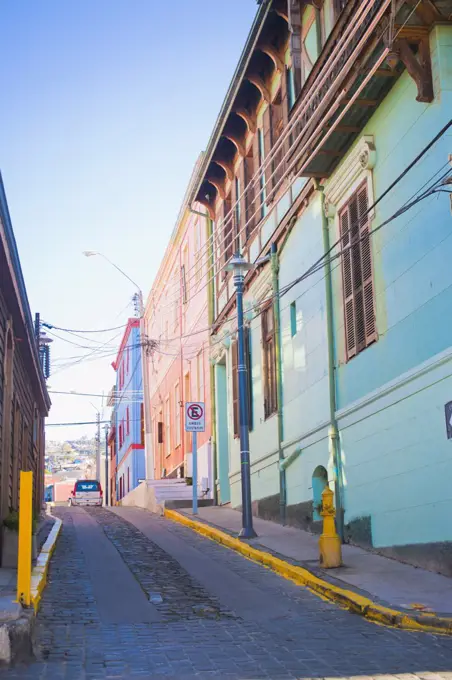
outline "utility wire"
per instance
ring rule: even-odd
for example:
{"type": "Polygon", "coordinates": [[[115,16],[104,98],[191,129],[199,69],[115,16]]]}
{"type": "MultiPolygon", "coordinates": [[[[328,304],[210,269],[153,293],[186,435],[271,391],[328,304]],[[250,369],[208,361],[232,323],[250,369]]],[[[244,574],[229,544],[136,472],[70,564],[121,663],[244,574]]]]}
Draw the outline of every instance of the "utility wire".
{"type": "MultiPolygon", "coordinates": [[[[251,187],[257,195],[262,192],[261,181],[264,177],[264,187],[273,182],[273,177],[284,163],[286,157],[290,156],[298,144],[304,132],[300,132],[290,144],[290,147],[277,166],[269,175],[268,170],[278,154],[284,150],[284,144],[290,142],[290,136],[293,130],[300,122],[303,115],[308,109],[317,91],[325,82],[344,49],[353,38],[355,33],[358,29],[358,16],[365,11],[372,9],[369,0],[364,0],[354,21],[347,26],[340,37],[336,48],[337,52],[312,90],[306,96],[302,104],[270,151],[265,157],[248,184],[238,197],[227,214],[216,226],[216,232],[223,231],[223,239],[218,240],[216,234],[212,234],[206,244],[206,253],[210,239],[212,239],[212,243],[217,239],[217,248],[222,245],[232,232],[232,224],[237,206],[251,187]],[[226,226],[231,223],[231,229],[226,233],[226,226]],[[341,45],[342,41],[346,44],[341,45]],[[350,36],[346,35],[351,32],[350,36]]],[[[325,120],[312,132],[301,151],[296,151],[296,157],[290,161],[290,167],[294,167],[303,153],[312,146],[313,138],[324,128],[325,120]]],[[[277,191],[286,178],[282,177],[279,182],[268,191],[265,200],[269,200],[270,196],[275,196],[277,191]]],[[[336,112],[341,100],[346,95],[344,90],[329,111],[329,119],[336,112]]],[[[236,237],[246,230],[247,226],[260,210],[259,206],[240,231],[236,237]]],[[[343,67],[346,71],[358,46],[354,47],[353,53],[349,55],[347,63],[343,67]]],[[[336,123],[342,118],[347,108],[340,114],[336,123]]],[[[297,177],[293,177],[289,185],[293,184],[297,177]]],[[[406,20],[399,30],[395,38],[406,23],[406,20]]],[[[386,28],[384,28],[380,37],[384,35],[386,28]]],[[[376,70],[378,63],[371,67],[376,70]]],[[[364,87],[363,82],[358,89],[364,87]]],[[[362,43],[362,37],[357,43],[362,43]]],[[[389,5],[390,0],[384,4],[389,5]]],[[[223,249],[221,256],[225,253],[223,249]]]]}
{"type": "Polygon", "coordinates": [[[129,324],[125,324],[111,328],[95,330],[91,329],[85,330],[80,330],[70,329],[59,327],[55,325],[47,323],[42,321],[41,325],[49,329],[53,329],[73,333],[102,333],[109,332],[125,328],[129,324]]]}

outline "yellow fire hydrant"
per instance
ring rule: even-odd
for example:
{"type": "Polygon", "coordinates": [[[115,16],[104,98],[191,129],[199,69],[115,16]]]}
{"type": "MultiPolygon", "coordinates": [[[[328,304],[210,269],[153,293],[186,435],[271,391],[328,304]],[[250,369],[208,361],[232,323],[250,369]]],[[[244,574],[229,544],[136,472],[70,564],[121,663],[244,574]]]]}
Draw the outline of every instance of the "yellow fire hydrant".
{"type": "Polygon", "coordinates": [[[320,561],[321,568],[333,568],[341,566],[342,562],[341,547],[341,541],[336,531],[335,522],[335,518],[334,495],[332,490],[327,485],[322,494],[322,510],[320,514],[323,518],[323,532],[320,537],[319,541],[320,561]]]}

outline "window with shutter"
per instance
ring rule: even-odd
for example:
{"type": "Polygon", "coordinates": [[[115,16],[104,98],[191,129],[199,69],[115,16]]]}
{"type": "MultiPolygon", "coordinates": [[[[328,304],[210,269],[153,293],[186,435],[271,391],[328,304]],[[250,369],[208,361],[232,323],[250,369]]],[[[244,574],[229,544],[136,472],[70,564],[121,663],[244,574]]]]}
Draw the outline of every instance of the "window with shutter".
{"type": "Polygon", "coordinates": [[[313,6],[307,6],[302,14],[301,47],[301,62],[302,71],[301,75],[303,85],[308,77],[318,57],[321,46],[321,17],[319,12],[313,6]]]}
{"type": "Polygon", "coordinates": [[[165,441],[165,451],[167,457],[171,454],[171,418],[170,401],[169,396],[165,402],[165,433],[164,437],[165,441]]]}
{"type": "Polygon", "coordinates": [[[276,353],[275,340],[273,306],[268,306],[262,313],[262,333],[263,355],[264,404],[264,410],[265,418],[267,418],[277,411],[276,363],[276,353]]]}
{"type": "Polygon", "coordinates": [[[233,255],[233,227],[234,217],[231,213],[231,195],[229,194],[223,202],[223,241],[224,263],[225,265],[233,255]]]}
{"type": "Polygon", "coordinates": [[[255,163],[254,162],[254,151],[253,148],[245,158],[243,164],[243,183],[246,188],[245,197],[245,218],[246,226],[244,239],[247,240],[253,233],[256,220],[256,216],[255,212],[257,208],[255,201],[255,185],[250,181],[253,179],[255,163]]]}
{"type": "Polygon", "coordinates": [[[264,136],[265,138],[264,132],[260,127],[257,132],[258,146],[258,162],[260,171],[259,176],[259,196],[260,214],[260,218],[263,219],[267,213],[267,209],[266,196],[267,192],[266,187],[266,170],[264,170],[265,147],[264,136]]]}
{"type": "Polygon", "coordinates": [[[180,446],[181,442],[181,411],[180,388],[178,382],[175,387],[174,400],[174,411],[175,433],[175,445],[176,447],[180,446]]]}
{"type": "MultiPolygon", "coordinates": [[[[283,132],[284,120],[283,113],[282,94],[280,90],[276,96],[274,101],[271,106],[271,139],[273,148],[276,145],[283,132]]],[[[272,196],[273,199],[281,186],[280,182],[284,174],[284,160],[283,145],[274,153],[274,159],[272,163],[272,180],[270,184],[271,188],[275,188],[275,192],[272,196]]]]}
{"type": "MultiPolygon", "coordinates": [[[[257,225],[262,216],[262,189],[264,181],[261,177],[255,179],[255,182],[251,190],[254,192],[254,205],[255,217],[253,226],[257,225]]],[[[263,155],[263,141],[261,129],[258,129],[253,139],[253,174],[260,169],[263,155]]]]}
{"type": "Polygon", "coordinates": [[[252,371],[251,348],[251,331],[249,327],[244,327],[245,353],[245,359],[247,371],[247,387],[248,409],[248,422],[249,430],[253,430],[253,403],[252,380],[252,371]]]}
{"type": "Polygon", "coordinates": [[[246,161],[244,157],[239,166],[238,173],[239,190],[237,190],[237,194],[239,202],[238,238],[238,250],[241,250],[247,239],[248,228],[245,229],[245,225],[247,221],[247,192],[246,161]]]}
{"type": "Polygon", "coordinates": [[[336,17],[337,18],[344,8],[347,2],[347,0],[334,0],[334,9],[336,17]]]}
{"type": "MultiPolygon", "coordinates": [[[[240,432],[239,390],[238,381],[238,342],[234,341],[231,346],[231,360],[232,382],[233,414],[234,437],[238,437],[240,432]]],[[[244,337],[245,363],[247,371],[247,392],[248,414],[248,426],[251,431],[253,428],[253,413],[252,390],[251,358],[250,345],[250,328],[244,327],[244,337]]]]}
{"type": "Polygon", "coordinates": [[[238,377],[238,345],[237,341],[234,341],[231,346],[231,361],[232,383],[233,414],[233,427],[234,437],[239,437],[239,400],[238,377]]]}
{"type": "MultiPolygon", "coordinates": [[[[263,114],[263,146],[261,158],[261,164],[265,162],[271,153],[272,147],[272,108],[270,104],[265,110],[263,114]]],[[[265,167],[264,176],[264,185],[266,198],[272,189],[273,162],[269,162],[265,167]]],[[[270,203],[271,199],[267,201],[270,203]]]]}
{"type": "Polygon", "coordinates": [[[239,176],[235,176],[233,183],[232,192],[233,218],[233,252],[240,252],[241,224],[241,220],[242,216],[240,195],[241,197],[242,185],[239,176]]]}
{"type": "Polygon", "coordinates": [[[347,360],[351,358],[377,340],[374,300],[374,292],[371,244],[369,232],[367,184],[364,184],[355,192],[340,212],[339,217],[343,253],[341,262],[343,287],[346,352],[347,360]]]}

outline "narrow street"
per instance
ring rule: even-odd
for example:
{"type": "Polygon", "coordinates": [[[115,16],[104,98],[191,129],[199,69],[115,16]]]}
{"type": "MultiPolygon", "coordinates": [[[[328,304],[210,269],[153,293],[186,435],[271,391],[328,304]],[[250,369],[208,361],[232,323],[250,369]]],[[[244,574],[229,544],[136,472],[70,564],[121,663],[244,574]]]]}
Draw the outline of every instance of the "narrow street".
{"type": "Polygon", "coordinates": [[[379,627],[324,601],[267,570],[177,524],[137,509],[117,508],[114,512],[103,509],[60,508],[55,511],[63,520],[63,528],[52,562],[49,580],[38,616],[36,662],[2,671],[6,679],[91,679],[145,677],[291,678],[373,676],[413,674],[424,680],[452,677],[452,642],[450,638],[410,633],[379,627]]]}

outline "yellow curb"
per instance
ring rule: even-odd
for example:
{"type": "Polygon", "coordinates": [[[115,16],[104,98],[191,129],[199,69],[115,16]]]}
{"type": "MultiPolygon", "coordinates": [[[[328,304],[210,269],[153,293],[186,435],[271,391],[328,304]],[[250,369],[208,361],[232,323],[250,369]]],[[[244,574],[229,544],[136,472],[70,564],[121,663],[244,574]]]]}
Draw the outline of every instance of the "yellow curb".
{"type": "Polygon", "coordinates": [[[301,586],[307,587],[313,593],[342,607],[362,616],[375,623],[412,631],[452,635],[452,619],[429,614],[419,613],[416,617],[405,612],[382,606],[365,597],[354,592],[334,585],[316,576],[303,567],[296,566],[239,540],[216,528],[198,521],[189,518],[173,510],[165,509],[164,514],[166,518],[189,527],[204,536],[240,553],[249,559],[259,563],[269,568],[283,577],[301,586]]]}
{"type": "Polygon", "coordinates": [[[31,603],[36,614],[38,611],[41,599],[42,592],[47,582],[47,577],[48,569],[51,557],[55,548],[57,539],[61,530],[62,522],[59,518],[54,518],[55,521],[47,539],[42,548],[37,560],[36,566],[33,568],[31,576],[31,603]]]}

